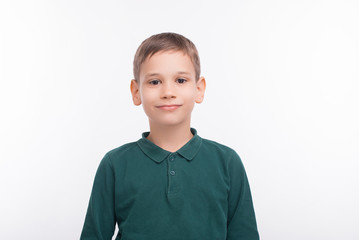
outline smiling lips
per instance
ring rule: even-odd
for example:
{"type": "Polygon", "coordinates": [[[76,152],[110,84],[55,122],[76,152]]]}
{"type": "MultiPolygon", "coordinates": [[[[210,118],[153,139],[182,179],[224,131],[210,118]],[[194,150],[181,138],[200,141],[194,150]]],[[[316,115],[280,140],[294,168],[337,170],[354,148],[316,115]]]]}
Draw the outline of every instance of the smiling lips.
{"type": "Polygon", "coordinates": [[[164,110],[174,110],[180,107],[182,105],[177,105],[173,104],[175,105],[162,105],[157,107],[161,109],[164,110]]]}

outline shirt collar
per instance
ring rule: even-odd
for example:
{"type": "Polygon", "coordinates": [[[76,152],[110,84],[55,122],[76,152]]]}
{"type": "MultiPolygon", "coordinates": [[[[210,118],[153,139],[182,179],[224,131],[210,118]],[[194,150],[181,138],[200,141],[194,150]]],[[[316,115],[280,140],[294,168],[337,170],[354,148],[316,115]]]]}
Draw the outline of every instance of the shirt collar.
{"type": "MultiPolygon", "coordinates": [[[[138,144],[142,151],[149,157],[156,162],[160,163],[161,162],[172,153],[168,151],[163,149],[155,144],[149,140],[147,138],[150,132],[143,132],[142,134],[142,138],[137,141],[138,144]]],[[[196,129],[192,128],[190,128],[191,132],[192,132],[193,136],[187,143],[178,150],[176,152],[188,160],[192,160],[198,152],[202,143],[202,139],[201,137],[197,135],[197,133],[196,129]]]]}

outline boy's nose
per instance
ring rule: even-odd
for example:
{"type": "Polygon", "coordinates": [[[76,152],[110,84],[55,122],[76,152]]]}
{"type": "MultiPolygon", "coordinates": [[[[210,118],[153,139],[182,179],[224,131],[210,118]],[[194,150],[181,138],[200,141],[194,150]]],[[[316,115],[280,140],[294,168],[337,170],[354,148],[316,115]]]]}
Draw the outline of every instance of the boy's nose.
{"type": "Polygon", "coordinates": [[[168,83],[164,83],[162,89],[162,95],[161,97],[166,99],[167,98],[172,98],[176,97],[175,94],[174,86],[171,85],[173,84],[166,82],[168,83]]]}

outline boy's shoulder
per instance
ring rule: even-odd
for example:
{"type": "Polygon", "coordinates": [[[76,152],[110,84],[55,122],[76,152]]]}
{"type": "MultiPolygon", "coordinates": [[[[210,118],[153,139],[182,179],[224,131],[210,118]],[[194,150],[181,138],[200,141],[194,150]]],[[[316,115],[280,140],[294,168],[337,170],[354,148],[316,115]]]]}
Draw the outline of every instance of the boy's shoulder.
{"type": "Polygon", "coordinates": [[[204,138],[202,138],[202,142],[205,147],[213,148],[213,150],[216,150],[230,152],[234,151],[234,149],[224,144],[217,142],[217,141],[204,138]]]}
{"type": "Polygon", "coordinates": [[[129,154],[129,155],[133,154],[134,150],[138,147],[137,145],[137,141],[132,142],[126,143],[107,152],[105,156],[107,156],[110,158],[116,158],[125,156],[129,154]]]}
{"type": "Polygon", "coordinates": [[[200,150],[204,151],[209,152],[213,154],[218,154],[225,158],[229,158],[235,156],[235,157],[239,157],[237,153],[233,148],[228,146],[228,145],[223,144],[216,141],[204,138],[202,138],[202,149],[200,150]]]}

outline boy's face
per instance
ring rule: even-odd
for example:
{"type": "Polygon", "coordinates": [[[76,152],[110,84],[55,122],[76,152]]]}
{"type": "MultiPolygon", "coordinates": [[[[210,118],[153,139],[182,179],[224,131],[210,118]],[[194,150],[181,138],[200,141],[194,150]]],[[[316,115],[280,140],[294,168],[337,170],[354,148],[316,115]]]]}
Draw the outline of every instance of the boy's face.
{"type": "Polygon", "coordinates": [[[200,104],[203,100],[206,83],[202,76],[196,83],[194,66],[189,56],[180,51],[163,51],[155,54],[144,62],[141,66],[138,83],[134,80],[131,81],[131,90],[133,101],[135,105],[143,105],[144,110],[149,119],[150,123],[159,126],[179,125],[183,123],[190,124],[191,114],[195,102],[200,104]]]}

